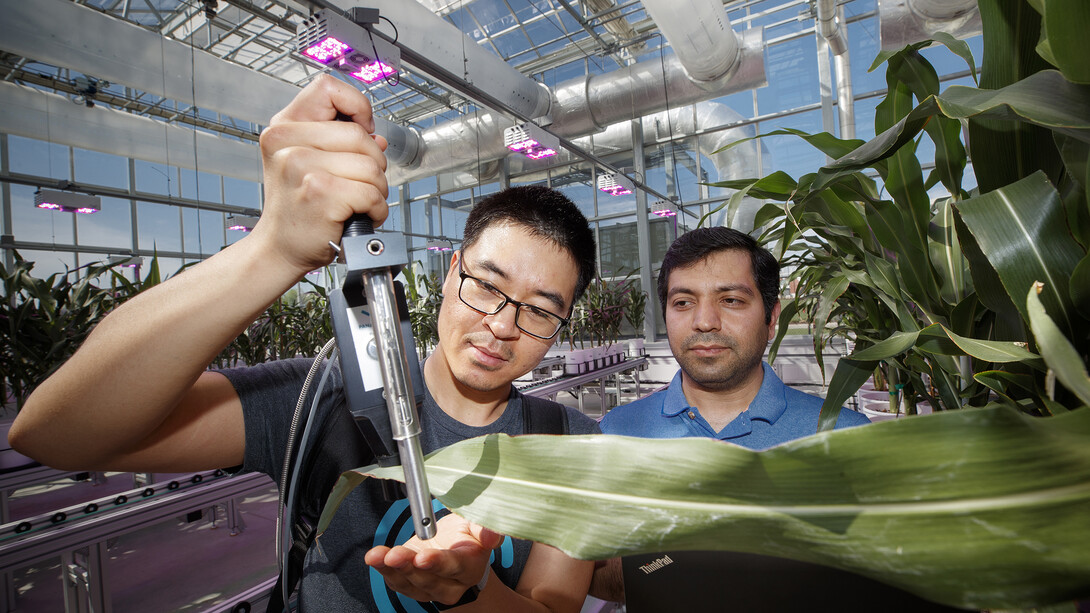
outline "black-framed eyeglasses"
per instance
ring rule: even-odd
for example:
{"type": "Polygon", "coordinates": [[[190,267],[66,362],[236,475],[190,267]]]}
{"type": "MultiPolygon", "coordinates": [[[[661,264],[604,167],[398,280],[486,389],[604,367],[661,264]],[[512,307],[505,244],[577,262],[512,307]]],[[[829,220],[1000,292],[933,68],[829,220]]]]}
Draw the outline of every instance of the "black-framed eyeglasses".
{"type": "Polygon", "coordinates": [[[516,307],[515,324],[520,330],[534,337],[545,340],[553,338],[563,326],[568,324],[569,320],[536,306],[514,300],[486,281],[465,273],[459,260],[459,275],[460,279],[459,298],[466,306],[485,315],[493,315],[500,312],[508,303],[516,307]]]}

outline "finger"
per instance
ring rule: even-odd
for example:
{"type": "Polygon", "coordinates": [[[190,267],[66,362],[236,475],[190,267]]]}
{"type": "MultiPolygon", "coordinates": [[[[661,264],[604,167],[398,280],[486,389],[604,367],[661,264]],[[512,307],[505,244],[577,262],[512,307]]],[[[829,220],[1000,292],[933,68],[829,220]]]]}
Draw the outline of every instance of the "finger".
{"type": "Polygon", "coordinates": [[[308,174],[321,172],[352,181],[367,183],[374,186],[378,192],[383,193],[383,199],[388,193],[388,187],[384,170],[380,162],[371,156],[355,153],[327,152],[303,147],[282,149],[271,156],[266,166],[278,173],[290,184],[300,185],[308,174]]]}
{"type": "Polygon", "coordinates": [[[375,567],[383,577],[388,587],[397,592],[418,601],[438,601],[451,604],[457,601],[467,589],[464,584],[448,579],[437,577],[421,571],[392,569],[388,567],[381,568],[375,567]]]}
{"type": "Polygon", "coordinates": [[[303,123],[288,123],[268,127],[261,133],[260,140],[262,154],[267,157],[289,147],[306,147],[324,151],[358,153],[374,157],[384,171],[386,167],[386,161],[384,153],[386,143],[385,139],[380,140],[369,134],[357,124],[344,122],[307,122],[303,123]]]}
{"type": "Polygon", "coordinates": [[[389,547],[381,546],[377,546],[368,551],[365,555],[365,564],[381,571],[385,566],[385,558],[390,549],[389,547]]]}
{"type": "MultiPolygon", "coordinates": [[[[342,224],[352,213],[362,213],[368,215],[379,226],[389,214],[386,199],[388,192],[383,174],[376,174],[373,181],[347,179],[333,174],[320,167],[310,167],[292,175],[290,185],[282,187],[279,197],[293,201],[300,205],[308,203],[306,207],[301,207],[312,221],[342,224]]],[[[297,223],[302,219],[294,215],[269,213],[268,218],[295,219],[291,223],[297,223]]],[[[264,227],[259,221],[258,228],[264,227]]],[[[263,213],[262,220],[268,216],[263,213]]]]}
{"type": "Polygon", "coordinates": [[[326,173],[321,186],[314,188],[323,194],[321,197],[330,209],[330,214],[335,221],[342,222],[355,213],[364,214],[371,218],[375,226],[381,225],[388,216],[388,207],[386,200],[385,182],[381,189],[372,183],[347,179],[326,173]]]}
{"type": "Polygon", "coordinates": [[[333,121],[341,113],[350,117],[352,121],[367,129],[368,133],[374,133],[375,127],[370,103],[362,93],[348,84],[332,76],[324,74],[315,79],[296,95],[290,104],[272,118],[269,125],[274,125],[287,122],[310,121],[333,121]]]}
{"type": "Polygon", "coordinates": [[[396,569],[411,569],[415,567],[415,562],[418,552],[404,546],[395,546],[388,551],[384,559],[385,566],[396,569]]]}

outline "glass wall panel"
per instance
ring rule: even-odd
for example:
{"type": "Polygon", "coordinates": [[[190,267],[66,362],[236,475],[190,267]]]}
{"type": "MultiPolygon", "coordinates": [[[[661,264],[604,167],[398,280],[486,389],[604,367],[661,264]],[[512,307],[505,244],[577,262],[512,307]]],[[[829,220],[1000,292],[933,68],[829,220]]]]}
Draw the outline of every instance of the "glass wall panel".
{"type": "MultiPolygon", "coordinates": [[[[700,199],[698,182],[717,179],[718,173],[706,176],[700,166],[695,137],[687,139],[646,147],[646,183],[654,189],[665,194],[672,201],[691,201],[700,199]]],[[[649,201],[654,201],[654,197],[649,195],[649,201]]]]}
{"type": "Polygon", "coordinates": [[[458,248],[458,239],[463,238],[465,224],[471,207],[467,204],[466,206],[458,208],[444,208],[442,212],[442,230],[441,235],[450,239],[455,242],[454,248],[458,248]]]}
{"type": "Polygon", "coordinates": [[[184,168],[179,170],[181,175],[181,197],[189,199],[198,200],[202,202],[222,202],[222,193],[220,181],[220,177],[206,172],[196,172],[184,168]]]}
{"type": "Polygon", "coordinates": [[[8,140],[10,171],[17,174],[24,174],[59,179],[71,179],[70,168],[69,148],[65,146],[38,140],[9,135],[8,140]]]}
{"type": "MultiPolygon", "coordinates": [[[[157,258],[160,272],[160,277],[164,280],[177,274],[182,270],[183,264],[182,260],[177,258],[163,257],[161,256],[157,258]]],[[[150,258],[145,258],[145,264],[141,271],[142,279],[147,273],[147,268],[150,264],[150,258]]]]}
{"type": "Polygon", "coordinates": [[[147,162],[140,160],[134,160],[135,178],[135,187],[138,192],[172,196],[179,195],[178,178],[177,169],[162,164],[147,162]]]}
{"type": "MultiPolygon", "coordinates": [[[[849,23],[847,32],[851,65],[852,85],[853,90],[857,95],[886,89],[885,72],[885,64],[872,71],[868,71],[880,49],[880,25],[877,18],[869,18],[853,23],[849,23]]],[[[857,136],[859,131],[857,122],[857,136]]]]}
{"type": "Polygon", "coordinates": [[[259,183],[237,179],[230,177],[223,177],[224,203],[229,205],[254,208],[259,210],[261,203],[261,186],[259,183]]]}
{"type": "Polygon", "coordinates": [[[820,101],[815,38],[809,36],[788,41],[768,47],[766,53],[766,66],[768,86],[757,89],[758,114],[766,114],[795,108],[820,101]]]}
{"type": "Polygon", "coordinates": [[[873,96],[871,97],[855,100],[854,111],[856,131],[856,138],[866,141],[874,138],[875,134],[874,123],[876,106],[881,102],[882,96],[873,96]]]}
{"type": "MultiPolygon", "coordinates": [[[[797,179],[803,174],[815,171],[826,163],[825,155],[802,139],[796,136],[784,135],[761,139],[767,150],[764,159],[765,168],[771,171],[783,171],[797,179]]],[[[758,130],[762,135],[782,128],[791,128],[810,133],[822,132],[821,115],[820,109],[809,112],[782,117],[758,124],[758,130]]]]}
{"type": "Polygon", "coordinates": [[[128,158],[76,148],[73,151],[76,182],[128,190],[129,184],[128,158]]]}
{"type": "Polygon", "coordinates": [[[752,117],[754,114],[754,97],[752,89],[739,92],[723,97],[715,99],[715,102],[721,103],[726,105],[737,112],[744,117],[752,117]]]}
{"type": "Polygon", "coordinates": [[[589,166],[584,164],[577,173],[568,173],[564,176],[553,179],[553,187],[568,197],[588,219],[595,216],[595,199],[596,191],[590,181],[589,166]]]}
{"type": "Polygon", "coordinates": [[[623,275],[627,272],[639,267],[639,245],[637,239],[637,233],[635,216],[625,216],[598,222],[600,261],[599,274],[604,278],[608,278],[618,274],[623,275]]]}
{"type": "Polygon", "coordinates": [[[146,202],[137,202],[139,248],[145,250],[157,249],[163,251],[180,251],[182,246],[181,241],[181,222],[179,208],[175,207],[146,202]]]}
{"type": "Polygon", "coordinates": [[[185,246],[184,251],[191,253],[198,253],[206,255],[217,253],[225,244],[224,229],[224,214],[220,212],[190,208],[182,208],[182,214],[185,246]]]}
{"type": "Polygon", "coordinates": [[[26,261],[35,263],[30,273],[33,278],[44,279],[55,273],[65,274],[65,272],[76,267],[74,253],[53,251],[19,250],[20,256],[26,261]]]}
{"type": "Polygon", "coordinates": [[[130,200],[110,197],[101,197],[101,211],[90,215],[77,215],[76,220],[80,245],[87,245],[116,248],[119,250],[132,249],[131,205],[130,200]]]}
{"type": "Polygon", "coordinates": [[[433,196],[425,199],[414,201],[410,203],[410,220],[412,233],[433,236],[439,233],[439,227],[440,219],[438,198],[433,196]]]}
{"type": "Polygon", "coordinates": [[[34,203],[34,195],[36,188],[31,186],[12,184],[10,188],[11,193],[13,234],[18,241],[49,243],[72,244],[74,240],[74,219],[75,213],[59,212],[37,208],[34,203]]]}
{"type": "Polygon", "coordinates": [[[386,219],[380,226],[383,229],[391,231],[403,232],[404,230],[401,210],[400,205],[388,203],[388,215],[386,219]]]}

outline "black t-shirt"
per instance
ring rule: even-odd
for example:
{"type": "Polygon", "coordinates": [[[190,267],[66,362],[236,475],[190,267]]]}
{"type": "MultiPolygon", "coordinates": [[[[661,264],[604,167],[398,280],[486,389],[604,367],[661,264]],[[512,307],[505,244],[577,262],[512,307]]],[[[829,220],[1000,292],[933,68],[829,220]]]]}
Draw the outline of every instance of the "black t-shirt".
{"type": "MultiPolygon", "coordinates": [[[[414,601],[387,589],[380,574],[364,564],[364,554],[375,545],[395,545],[407,541],[414,533],[407,500],[386,501],[380,481],[368,479],[345,499],[328,529],[308,552],[299,589],[300,608],[304,611],[395,613],[425,613],[429,610],[414,601]]],[[[300,358],[223,371],[238,393],[243,406],[246,448],[243,469],[268,474],[279,484],[289,428],[300,390],[312,360],[300,358]]],[[[505,412],[495,422],[483,427],[470,426],[457,421],[441,410],[426,390],[420,416],[422,430],[421,445],[425,454],[462,440],[493,433],[522,434],[525,428],[522,406],[524,397],[513,388],[505,412]]],[[[492,568],[503,583],[513,588],[517,584],[533,543],[508,537],[493,554],[492,568]]],[[[317,428],[335,411],[346,411],[339,368],[335,363],[313,419],[317,428]]],[[[565,406],[569,434],[589,434],[601,432],[596,422],[574,409],[565,406]]],[[[309,408],[320,379],[315,377],[304,408],[309,408]]]]}

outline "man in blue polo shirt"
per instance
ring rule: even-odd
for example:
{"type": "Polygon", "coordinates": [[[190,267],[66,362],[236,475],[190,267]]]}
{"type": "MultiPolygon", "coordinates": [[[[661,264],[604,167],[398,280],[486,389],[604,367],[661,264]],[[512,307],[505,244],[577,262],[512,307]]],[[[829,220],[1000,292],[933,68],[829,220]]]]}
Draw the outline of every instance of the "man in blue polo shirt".
{"type": "MultiPolygon", "coordinates": [[[[765,348],[774,335],[779,314],[779,265],[775,257],[747,234],[725,227],[696,229],[678,238],[664,256],[657,287],[670,347],[681,368],[667,388],[608,413],[600,422],[603,433],[655,438],[710,437],[758,450],[815,433],[823,399],[785,386],[763,359],[765,348]]],[[[841,408],[836,428],[870,423],[864,415],[841,408]]]]}
{"type": "MultiPolygon", "coordinates": [[[[759,451],[815,432],[823,399],[786,387],[763,358],[767,344],[774,336],[779,313],[779,261],[750,236],[726,227],[696,229],[676,239],[664,256],[657,287],[671,351],[681,367],[667,388],[609,412],[600,422],[603,433],[652,438],[710,437],[759,451]]],[[[590,594],[616,602],[624,598],[618,559],[597,568],[590,594]]],[[[842,408],[836,425],[837,429],[870,423],[864,415],[842,408]]]]}

